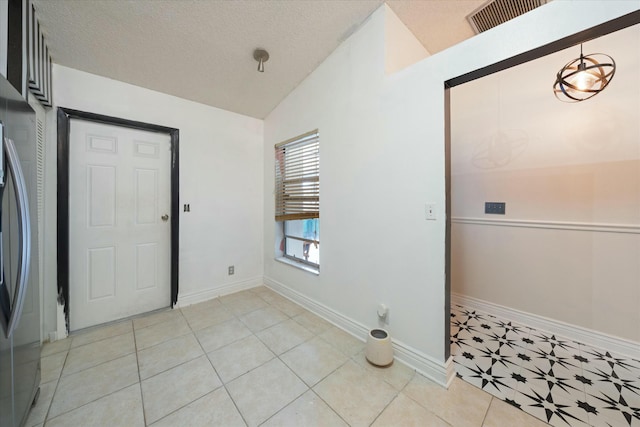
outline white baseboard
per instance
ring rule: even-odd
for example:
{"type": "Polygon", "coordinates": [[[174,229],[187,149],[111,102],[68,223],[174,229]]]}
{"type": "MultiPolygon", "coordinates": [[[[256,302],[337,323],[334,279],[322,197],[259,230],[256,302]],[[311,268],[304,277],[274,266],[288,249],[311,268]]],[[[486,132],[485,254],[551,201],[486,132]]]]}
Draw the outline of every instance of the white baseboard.
{"type": "Polygon", "coordinates": [[[456,376],[456,373],[454,364],[454,360],[453,356],[450,356],[445,365],[447,381],[446,388],[450,388],[449,387],[453,381],[456,376]]]}
{"type": "Polygon", "coordinates": [[[202,302],[225,295],[253,288],[263,284],[262,276],[257,276],[246,280],[230,283],[209,289],[185,294],[183,293],[179,293],[176,305],[179,308],[202,302]]]}
{"type": "Polygon", "coordinates": [[[589,329],[515,309],[472,297],[451,293],[451,303],[462,305],[479,310],[483,312],[514,321],[547,332],[552,333],[588,345],[606,350],[635,359],[640,361],[640,343],[635,342],[589,329]]]}
{"type": "MultiPolygon", "coordinates": [[[[264,277],[264,284],[276,292],[298,304],[360,340],[365,342],[369,332],[368,328],[364,325],[304,295],[271,278],[264,277]]],[[[426,377],[443,386],[448,388],[455,376],[451,357],[444,365],[423,353],[393,338],[392,342],[396,359],[404,363],[426,377]]]]}

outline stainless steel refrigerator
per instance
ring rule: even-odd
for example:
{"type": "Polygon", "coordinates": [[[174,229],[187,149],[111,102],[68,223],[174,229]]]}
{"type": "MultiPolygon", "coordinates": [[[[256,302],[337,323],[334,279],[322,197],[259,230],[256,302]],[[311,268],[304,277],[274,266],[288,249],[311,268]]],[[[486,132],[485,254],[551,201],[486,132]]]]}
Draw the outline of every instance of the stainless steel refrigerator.
{"type": "Polygon", "coordinates": [[[35,114],[28,104],[6,79],[0,77],[0,128],[3,147],[0,157],[0,196],[2,200],[0,211],[0,321],[2,327],[0,331],[0,427],[21,426],[26,422],[30,408],[37,397],[40,381],[40,351],[41,347],[39,283],[38,279],[36,198],[37,172],[38,165],[35,120],[35,114]]]}

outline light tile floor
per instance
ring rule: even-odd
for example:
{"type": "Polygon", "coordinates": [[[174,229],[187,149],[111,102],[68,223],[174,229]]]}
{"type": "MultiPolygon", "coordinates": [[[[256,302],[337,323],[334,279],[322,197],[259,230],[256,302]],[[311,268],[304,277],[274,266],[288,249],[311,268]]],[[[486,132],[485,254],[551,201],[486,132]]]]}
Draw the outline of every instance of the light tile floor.
{"type": "Polygon", "coordinates": [[[40,398],[30,415],[27,426],[225,426],[424,426],[540,426],[544,423],[456,377],[450,388],[446,390],[397,361],[391,367],[382,369],[371,366],[364,357],[364,343],[267,288],[259,287],[188,307],[164,311],[75,334],[67,339],[44,345],[42,353],[42,381],[40,398]]]}
{"type": "Polygon", "coordinates": [[[451,349],[457,373],[462,379],[523,410],[554,426],[640,427],[640,361],[618,355],[604,349],[599,349],[485,313],[472,308],[452,304],[451,317],[451,349]]]}

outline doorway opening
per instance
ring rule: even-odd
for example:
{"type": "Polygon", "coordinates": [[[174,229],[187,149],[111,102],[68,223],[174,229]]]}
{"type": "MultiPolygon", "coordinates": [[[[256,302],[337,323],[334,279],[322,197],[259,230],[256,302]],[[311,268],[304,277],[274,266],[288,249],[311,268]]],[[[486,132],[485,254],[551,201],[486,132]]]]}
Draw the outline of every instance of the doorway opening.
{"type": "MultiPolygon", "coordinates": [[[[598,273],[601,281],[607,269],[618,270],[623,258],[627,265],[637,266],[638,196],[633,194],[633,186],[640,184],[637,163],[640,159],[637,146],[618,144],[617,151],[611,149],[616,136],[622,132],[615,120],[604,120],[615,103],[607,92],[579,105],[562,104],[553,97],[552,86],[555,73],[579,52],[579,44],[597,46],[603,36],[616,37],[640,23],[640,10],[501,62],[447,81],[445,85],[447,226],[446,239],[446,358],[453,356],[455,369],[463,379],[551,424],[581,421],[591,425],[608,422],[618,425],[631,425],[637,413],[625,405],[630,391],[616,390],[615,384],[629,365],[634,373],[640,366],[631,345],[607,343],[607,347],[590,344],[596,334],[566,335],[553,328],[562,322],[570,332],[572,324],[588,328],[574,320],[585,310],[600,316],[600,325],[605,325],[612,316],[603,301],[614,296],[594,287],[588,303],[576,301],[586,297],[561,276],[573,267],[589,284],[598,273]],[[546,136],[535,138],[532,131],[523,131],[522,121],[527,120],[540,100],[527,98],[527,76],[517,89],[520,104],[503,107],[501,114],[499,104],[487,106],[487,99],[515,92],[506,79],[500,80],[495,73],[535,60],[542,61],[564,49],[566,60],[553,60],[555,65],[541,76],[547,80],[540,96],[567,109],[548,120],[555,128],[541,126],[538,133],[546,136]],[[472,142],[466,147],[455,147],[463,139],[451,129],[451,104],[461,100],[451,88],[482,78],[487,77],[498,81],[474,106],[477,110],[491,111],[494,115],[482,118],[482,129],[470,119],[469,128],[474,128],[472,142]],[[578,115],[595,103],[603,103],[594,121],[599,131],[612,124],[613,130],[591,144],[578,115]],[[485,202],[507,202],[507,216],[485,215],[485,202]],[[560,217],[547,218],[541,200],[554,196],[560,217]],[[553,319],[552,312],[564,301],[568,302],[560,322],[536,323],[536,317],[553,319]],[[627,256],[616,257],[602,249],[607,239],[617,245],[616,253],[635,254],[635,262],[627,256]],[[485,295],[500,296],[483,298],[472,292],[473,283],[482,283],[488,290],[485,295]],[[569,148],[575,153],[552,165],[549,158],[569,148]],[[512,239],[517,232],[538,243],[519,246],[512,239]],[[557,135],[566,130],[572,131],[572,145],[562,144],[557,135]],[[554,254],[555,271],[539,260],[554,254]],[[580,269],[579,261],[586,265],[600,263],[600,271],[580,269]],[[624,200],[629,201],[626,212],[613,212],[624,200]],[[481,262],[477,247],[464,241],[483,242],[481,262]],[[537,299],[542,312],[534,312],[528,307],[537,299]],[[485,261],[494,256],[501,267],[494,268],[485,261]],[[557,285],[552,291],[549,286],[551,272],[557,285]],[[467,298],[459,283],[469,283],[467,298]],[[522,280],[509,279],[507,274],[522,275],[522,280]],[[635,157],[629,161],[623,153],[625,149],[635,157]],[[463,150],[467,169],[459,163],[463,150]],[[586,186],[578,177],[591,179],[586,186]],[[632,179],[612,179],[625,174],[632,179]],[[492,192],[482,191],[492,182],[492,192]],[[595,199],[604,206],[599,211],[595,199]],[[492,286],[500,281],[506,286],[492,286]],[[609,406],[601,399],[611,399],[609,406]]],[[[637,143],[638,98],[640,94],[636,86],[627,87],[637,102],[630,113],[637,137],[626,139],[637,143]]],[[[620,55],[629,72],[637,74],[638,60],[629,61],[620,55]]],[[[622,316],[620,307],[630,305],[618,304],[616,316],[622,316]]],[[[627,47],[618,40],[613,44],[619,48],[627,47]]],[[[639,39],[636,34],[634,44],[636,53],[639,39]]],[[[637,329],[637,316],[630,319],[637,329]]],[[[610,334],[621,336],[622,328],[610,334]]]]}

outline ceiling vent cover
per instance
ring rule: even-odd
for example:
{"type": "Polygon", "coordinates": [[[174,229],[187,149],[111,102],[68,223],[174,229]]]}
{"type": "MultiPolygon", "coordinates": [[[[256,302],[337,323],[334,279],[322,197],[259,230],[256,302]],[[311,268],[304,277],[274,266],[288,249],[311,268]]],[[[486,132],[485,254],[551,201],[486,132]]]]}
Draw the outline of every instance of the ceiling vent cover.
{"type": "Polygon", "coordinates": [[[467,19],[477,35],[478,34],[499,25],[549,2],[550,0],[491,0],[469,15],[467,19]]]}

